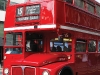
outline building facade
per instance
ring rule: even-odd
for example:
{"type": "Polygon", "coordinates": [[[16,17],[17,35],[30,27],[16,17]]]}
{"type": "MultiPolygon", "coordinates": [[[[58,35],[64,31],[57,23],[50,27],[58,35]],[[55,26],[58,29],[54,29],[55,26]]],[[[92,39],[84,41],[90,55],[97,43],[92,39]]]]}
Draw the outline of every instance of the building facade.
{"type": "Polygon", "coordinates": [[[2,66],[3,58],[3,40],[4,32],[3,34],[4,26],[5,16],[6,10],[5,12],[6,6],[7,1],[5,0],[0,0],[0,63],[2,66]]]}

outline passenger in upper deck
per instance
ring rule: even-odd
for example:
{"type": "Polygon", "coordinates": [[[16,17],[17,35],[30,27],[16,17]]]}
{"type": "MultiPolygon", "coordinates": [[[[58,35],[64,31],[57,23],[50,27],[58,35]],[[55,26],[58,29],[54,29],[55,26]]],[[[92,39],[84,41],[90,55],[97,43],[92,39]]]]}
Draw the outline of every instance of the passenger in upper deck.
{"type": "Polygon", "coordinates": [[[58,45],[57,48],[57,52],[62,52],[62,48],[58,45]]]}

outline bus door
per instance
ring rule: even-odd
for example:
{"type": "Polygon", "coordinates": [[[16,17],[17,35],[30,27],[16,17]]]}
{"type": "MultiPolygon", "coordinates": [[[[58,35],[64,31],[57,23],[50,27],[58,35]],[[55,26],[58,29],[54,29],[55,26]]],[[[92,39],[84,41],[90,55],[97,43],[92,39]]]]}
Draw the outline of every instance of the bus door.
{"type": "Polygon", "coordinates": [[[87,75],[88,67],[87,65],[88,61],[88,54],[86,53],[87,45],[87,41],[82,39],[76,39],[76,43],[75,50],[76,50],[75,57],[75,68],[77,75],[87,75]]]}

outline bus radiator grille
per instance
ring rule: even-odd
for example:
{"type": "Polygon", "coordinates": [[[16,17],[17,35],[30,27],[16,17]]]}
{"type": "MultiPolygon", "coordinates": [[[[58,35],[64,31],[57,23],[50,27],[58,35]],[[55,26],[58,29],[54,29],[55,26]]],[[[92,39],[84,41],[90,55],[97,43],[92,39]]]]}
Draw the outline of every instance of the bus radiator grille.
{"type": "Polygon", "coordinates": [[[35,75],[35,69],[34,68],[26,67],[24,71],[24,75],[35,75]]]}
{"type": "Polygon", "coordinates": [[[16,66],[12,67],[12,74],[10,75],[35,75],[35,68],[34,67],[26,66],[16,66]]]}
{"type": "Polygon", "coordinates": [[[21,67],[12,67],[12,75],[23,75],[22,72],[23,74],[22,69],[21,67]]]}

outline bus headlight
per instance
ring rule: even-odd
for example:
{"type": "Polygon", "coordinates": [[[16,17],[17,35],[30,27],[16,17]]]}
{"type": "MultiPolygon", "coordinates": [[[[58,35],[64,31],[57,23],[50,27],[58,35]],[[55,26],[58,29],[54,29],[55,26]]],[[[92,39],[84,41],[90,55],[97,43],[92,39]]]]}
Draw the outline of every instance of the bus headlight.
{"type": "Polygon", "coordinates": [[[49,75],[51,74],[47,71],[43,71],[43,74],[41,75],[49,75]]]}
{"type": "Polygon", "coordinates": [[[9,73],[9,69],[7,68],[4,69],[4,74],[8,74],[9,73]]]}

